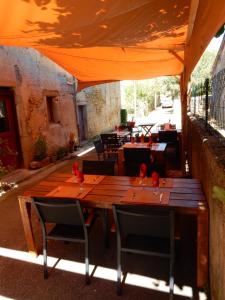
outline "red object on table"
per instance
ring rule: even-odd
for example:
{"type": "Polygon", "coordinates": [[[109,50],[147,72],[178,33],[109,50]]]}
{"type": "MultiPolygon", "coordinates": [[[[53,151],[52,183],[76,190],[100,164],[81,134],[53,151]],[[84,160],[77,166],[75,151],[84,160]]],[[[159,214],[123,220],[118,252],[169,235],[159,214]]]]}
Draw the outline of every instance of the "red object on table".
{"type": "Polygon", "coordinates": [[[72,172],[75,176],[78,170],[79,172],[79,166],[78,162],[74,162],[74,164],[72,166],[72,172]]]}
{"type": "Polygon", "coordinates": [[[147,168],[147,167],[145,163],[142,163],[140,167],[140,177],[144,178],[145,176],[146,178],[147,168]]]}
{"type": "Polygon", "coordinates": [[[159,187],[159,174],[158,173],[154,171],[152,174],[152,183],[153,187],[159,187]]]}
{"type": "Polygon", "coordinates": [[[151,147],[152,143],[152,140],[151,133],[148,138],[148,141],[147,146],[150,147],[151,147]]]}
{"type": "Polygon", "coordinates": [[[164,126],[164,129],[165,131],[173,129],[172,128],[172,127],[170,123],[166,123],[164,126]]]}
{"type": "Polygon", "coordinates": [[[131,139],[131,143],[134,143],[135,142],[135,138],[133,137],[131,137],[130,141],[131,139]]]}
{"type": "Polygon", "coordinates": [[[77,181],[78,183],[82,183],[84,181],[84,177],[83,173],[78,170],[76,172],[77,181]]]}
{"type": "Polygon", "coordinates": [[[142,134],[141,137],[141,143],[144,143],[144,134],[142,134]]]}

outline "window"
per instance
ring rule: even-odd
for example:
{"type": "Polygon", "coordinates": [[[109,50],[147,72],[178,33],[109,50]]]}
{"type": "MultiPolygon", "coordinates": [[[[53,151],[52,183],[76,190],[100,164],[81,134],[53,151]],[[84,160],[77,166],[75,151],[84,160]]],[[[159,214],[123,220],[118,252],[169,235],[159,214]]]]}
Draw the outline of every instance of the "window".
{"type": "Polygon", "coordinates": [[[0,100],[0,132],[3,132],[8,131],[9,127],[8,124],[8,120],[7,115],[6,106],[5,102],[0,100]]]}
{"type": "Polygon", "coordinates": [[[58,109],[58,98],[54,96],[46,96],[47,111],[48,119],[49,123],[60,123],[58,109]]]}

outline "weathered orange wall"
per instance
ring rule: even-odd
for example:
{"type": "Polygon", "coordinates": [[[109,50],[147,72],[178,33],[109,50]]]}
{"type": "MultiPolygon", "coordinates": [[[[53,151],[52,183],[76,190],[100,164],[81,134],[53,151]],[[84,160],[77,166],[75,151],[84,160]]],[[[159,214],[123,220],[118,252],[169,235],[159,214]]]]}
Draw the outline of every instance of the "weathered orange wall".
{"type": "Polygon", "coordinates": [[[209,205],[209,251],[209,271],[211,294],[211,298],[214,300],[225,300],[225,205],[220,201],[212,197],[212,190],[215,185],[225,188],[225,138],[220,138],[211,131],[211,134],[205,130],[204,122],[189,117],[188,122],[188,148],[192,177],[200,179],[209,205]]]}

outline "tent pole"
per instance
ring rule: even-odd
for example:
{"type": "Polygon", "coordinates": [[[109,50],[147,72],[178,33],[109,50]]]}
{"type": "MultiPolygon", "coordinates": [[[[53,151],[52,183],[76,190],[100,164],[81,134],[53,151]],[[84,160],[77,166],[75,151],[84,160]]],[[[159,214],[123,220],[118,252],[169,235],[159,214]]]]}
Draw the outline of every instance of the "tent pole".
{"type": "Polygon", "coordinates": [[[181,100],[181,107],[182,125],[182,136],[181,155],[181,161],[183,174],[185,174],[185,165],[187,149],[187,84],[185,78],[185,69],[184,71],[181,75],[180,82],[181,100]]]}

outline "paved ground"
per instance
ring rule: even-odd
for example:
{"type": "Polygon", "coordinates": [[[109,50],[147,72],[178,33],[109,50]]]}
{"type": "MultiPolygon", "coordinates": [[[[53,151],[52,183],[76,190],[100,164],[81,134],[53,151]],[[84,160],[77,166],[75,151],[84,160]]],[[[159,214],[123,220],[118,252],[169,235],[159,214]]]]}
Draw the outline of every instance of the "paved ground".
{"type": "MultiPolygon", "coordinates": [[[[104,248],[101,223],[98,219],[90,235],[90,260],[92,267],[92,280],[89,286],[85,285],[83,273],[84,269],[83,260],[84,249],[80,246],[72,243],[67,245],[59,242],[52,242],[49,246],[49,265],[54,266],[51,270],[49,279],[44,281],[42,271],[42,257],[34,258],[28,256],[19,210],[17,197],[30,185],[46,176],[49,172],[45,171],[32,176],[29,180],[22,182],[16,190],[0,202],[0,298],[23,299],[100,299],[120,299],[116,295],[115,285],[116,273],[116,245],[115,234],[111,233],[109,250],[104,248]]],[[[123,262],[123,269],[128,272],[123,291],[122,299],[150,299],[159,300],[168,299],[168,293],[164,291],[168,281],[168,262],[160,259],[133,255],[128,255],[123,262]]],[[[182,221],[181,229],[185,237],[180,241],[175,262],[175,299],[199,299],[195,287],[195,254],[196,226],[194,218],[184,217],[182,221]]],[[[59,167],[61,172],[71,172],[71,165],[75,159],[71,159],[59,167]]],[[[41,244],[40,228],[37,219],[34,218],[35,235],[37,240],[41,244]]],[[[85,158],[95,158],[95,154],[86,154],[85,158]]]]}

